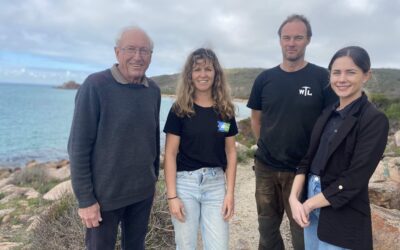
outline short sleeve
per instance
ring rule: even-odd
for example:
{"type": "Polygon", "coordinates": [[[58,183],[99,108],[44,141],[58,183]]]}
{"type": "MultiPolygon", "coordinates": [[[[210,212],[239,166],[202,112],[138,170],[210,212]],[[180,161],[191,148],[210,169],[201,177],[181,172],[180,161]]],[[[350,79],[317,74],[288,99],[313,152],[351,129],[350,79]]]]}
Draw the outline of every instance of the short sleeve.
{"type": "Polygon", "coordinates": [[[247,105],[248,108],[255,110],[261,110],[262,108],[262,99],[261,97],[262,91],[264,84],[264,74],[262,73],[255,79],[251,92],[247,105]]]}
{"type": "Polygon", "coordinates": [[[164,133],[168,133],[176,135],[181,136],[182,130],[182,120],[183,118],[178,117],[175,112],[171,108],[168,115],[163,131],[164,133]]]}
{"type": "Polygon", "coordinates": [[[238,134],[238,129],[237,124],[235,118],[233,118],[229,121],[230,125],[229,131],[226,135],[226,137],[234,136],[234,135],[238,134]]]}

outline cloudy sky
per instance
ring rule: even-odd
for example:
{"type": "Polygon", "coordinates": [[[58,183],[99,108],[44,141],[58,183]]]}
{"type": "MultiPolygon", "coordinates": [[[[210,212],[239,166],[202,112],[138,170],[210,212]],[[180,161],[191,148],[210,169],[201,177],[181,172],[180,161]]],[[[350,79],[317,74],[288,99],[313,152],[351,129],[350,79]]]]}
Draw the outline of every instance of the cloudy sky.
{"type": "Polygon", "coordinates": [[[193,50],[201,46],[211,47],[215,50],[225,68],[244,67],[258,67],[267,68],[279,64],[281,57],[278,37],[276,33],[281,22],[290,14],[297,13],[303,14],[309,18],[313,31],[312,41],[307,50],[306,60],[326,67],[330,58],[337,49],[349,45],[361,45],[369,51],[374,67],[400,68],[400,53],[398,49],[400,42],[400,0],[297,0],[293,1],[279,0],[124,0],[117,1],[94,0],[0,0],[0,82],[9,82],[57,84],[70,80],[82,82],[89,73],[110,67],[115,61],[113,48],[116,35],[123,26],[138,25],[145,29],[154,40],[155,46],[151,65],[147,73],[151,76],[176,73],[180,71],[187,55],[193,50]]]}

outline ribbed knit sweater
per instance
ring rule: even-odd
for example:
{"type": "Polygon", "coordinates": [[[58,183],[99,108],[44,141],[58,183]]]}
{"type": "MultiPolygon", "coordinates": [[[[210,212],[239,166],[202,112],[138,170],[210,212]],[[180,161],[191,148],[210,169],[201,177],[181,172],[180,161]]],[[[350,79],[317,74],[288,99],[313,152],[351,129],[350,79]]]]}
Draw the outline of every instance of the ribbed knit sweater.
{"type": "Polygon", "coordinates": [[[160,149],[159,132],[160,88],[149,78],[149,87],[139,84],[120,84],[113,78],[110,69],[90,75],[81,86],[76,94],[74,115],[68,145],[68,151],[70,159],[72,185],[80,207],[87,207],[97,202],[100,204],[101,210],[106,211],[117,209],[150,197],[154,194],[155,184],[159,169],[159,155],[160,149]]]}

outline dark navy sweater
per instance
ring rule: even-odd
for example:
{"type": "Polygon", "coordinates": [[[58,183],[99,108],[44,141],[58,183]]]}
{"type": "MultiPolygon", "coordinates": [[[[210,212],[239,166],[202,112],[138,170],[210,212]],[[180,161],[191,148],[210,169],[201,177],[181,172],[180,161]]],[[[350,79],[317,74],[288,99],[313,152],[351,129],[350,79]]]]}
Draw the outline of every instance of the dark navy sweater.
{"type": "Polygon", "coordinates": [[[75,101],[75,110],[68,145],[68,151],[70,159],[72,185],[80,207],[87,207],[99,201],[101,210],[106,211],[117,209],[150,197],[154,194],[155,184],[159,169],[159,154],[160,150],[159,131],[160,89],[153,81],[149,79],[149,88],[139,84],[120,84],[113,77],[109,69],[89,76],[78,90],[75,101]]]}

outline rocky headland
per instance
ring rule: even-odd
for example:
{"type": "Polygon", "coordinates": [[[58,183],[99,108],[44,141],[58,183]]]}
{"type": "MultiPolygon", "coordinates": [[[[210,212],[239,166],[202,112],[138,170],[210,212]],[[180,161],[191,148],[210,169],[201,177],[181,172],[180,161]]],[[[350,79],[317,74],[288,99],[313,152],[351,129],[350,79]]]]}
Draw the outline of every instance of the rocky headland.
{"type": "Polygon", "coordinates": [[[56,86],[56,88],[61,89],[78,89],[80,86],[80,84],[75,82],[76,81],[69,81],[67,82],[66,82],[59,86],[56,86]]]}

